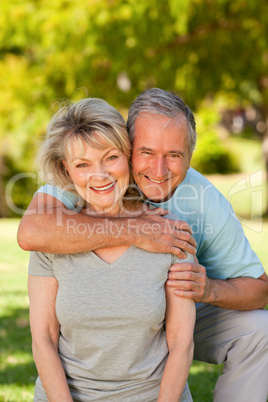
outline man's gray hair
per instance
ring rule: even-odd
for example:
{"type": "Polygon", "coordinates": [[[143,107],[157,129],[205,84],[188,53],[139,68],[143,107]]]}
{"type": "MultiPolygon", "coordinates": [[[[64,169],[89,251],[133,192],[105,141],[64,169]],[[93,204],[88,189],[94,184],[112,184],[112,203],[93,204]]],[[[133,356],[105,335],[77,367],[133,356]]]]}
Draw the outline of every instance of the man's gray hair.
{"type": "Polygon", "coordinates": [[[133,146],[134,136],[135,138],[135,123],[140,113],[146,113],[165,116],[174,119],[185,119],[188,127],[188,143],[190,155],[192,154],[196,144],[196,125],[194,116],[191,110],[178,95],[171,91],[167,91],[157,88],[153,88],[142,93],[137,97],[131,105],[129,111],[127,126],[130,141],[133,146]]]}

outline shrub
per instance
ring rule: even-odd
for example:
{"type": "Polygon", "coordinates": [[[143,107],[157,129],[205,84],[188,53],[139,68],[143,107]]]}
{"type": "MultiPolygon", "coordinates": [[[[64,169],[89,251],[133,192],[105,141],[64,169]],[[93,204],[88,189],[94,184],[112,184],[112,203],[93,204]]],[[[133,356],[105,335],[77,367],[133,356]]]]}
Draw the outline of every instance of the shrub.
{"type": "Polygon", "coordinates": [[[239,172],[239,165],[237,160],[235,156],[224,144],[218,137],[216,131],[210,130],[205,133],[201,134],[198,138],[196,150],[194,152],[191,164],[192,167],[197,170],[201,173],[211,174],[215,173],[226,174],[232,173],[239,172]]]}

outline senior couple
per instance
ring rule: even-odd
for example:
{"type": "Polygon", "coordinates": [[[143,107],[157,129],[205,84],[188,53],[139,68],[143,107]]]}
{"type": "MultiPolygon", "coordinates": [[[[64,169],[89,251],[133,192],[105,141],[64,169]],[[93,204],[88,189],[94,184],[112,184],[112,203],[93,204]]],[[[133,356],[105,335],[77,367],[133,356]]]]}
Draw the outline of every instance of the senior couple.
{"type": "Polygon", "coordinates": [[[35,195],[19,226],[18,242],[23,249],[32,250],[29,267],[30,318],[33,341],[33,353],[39,376],[36,384],[35,401],[107,400],[116,401],[191,401],[187,383],[194,341],[194,359],[225,366],[214,390],[214,402],[266,402],[268,397],[268,311],[262,309],[268,302],[268,278],[258,258],[251,248],[230,205],[209,181],[189,166],[196,141],[195,119],[191,111],[176,94],[155,88],[140,94],[130,107],[127,128],[118,112],[104,101],[96,99],[86,99],[61,110],[50,122],[46,138],[39,151],[40,168],[47,183],[35,195]],[[73,229],[82,224],[90,229],[91,237],[77,230],[67,230],[71,218],[73,229]],[[97,225],[103,226],[107,230],[92,232],[97,225]]]}

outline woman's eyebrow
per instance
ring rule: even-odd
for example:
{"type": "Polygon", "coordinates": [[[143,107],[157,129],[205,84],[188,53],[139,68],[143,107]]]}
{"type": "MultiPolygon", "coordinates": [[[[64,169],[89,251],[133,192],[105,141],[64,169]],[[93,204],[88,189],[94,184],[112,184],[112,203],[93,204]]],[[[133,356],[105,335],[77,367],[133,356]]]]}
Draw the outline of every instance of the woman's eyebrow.
{"type": "MultiPolygon", "coordinates": [[[[89,159],[83,157],[75,156],[74,156],[72,160],[72,162],[76,160],[83,161],[89,161],[89,159]]],[[[118,149],[116,148],[109,148],[111,149],[107,150],[108,151],[104,153],[103,156],[104,157],[111,152],[118,151],[118,149]]]]}

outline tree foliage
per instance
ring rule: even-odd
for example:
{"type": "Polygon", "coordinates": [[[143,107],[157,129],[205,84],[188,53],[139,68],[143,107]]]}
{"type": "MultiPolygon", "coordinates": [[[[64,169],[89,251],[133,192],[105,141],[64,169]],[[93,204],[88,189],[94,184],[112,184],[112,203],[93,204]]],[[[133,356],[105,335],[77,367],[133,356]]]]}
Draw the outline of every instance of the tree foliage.
{"type": "MultiPolygon", "coordinates": [[[[7,178],[17,170],[31,171],[33,167],[34,151],[38,140],[44,131],[55,105],[63,99],[78,99],[86,95],[104,98],[120,109],[126,109],[139,92],[154,86],[178,91],[189,105],[196,111],[204,98],[226,93],[230,102],[244,105],[251,104],[258,108],[267,128],[268,112],[268,5],[266,0],[162,0],[75,0],[11,0],[0,2],[0,139],[2,162],[1,175],[7,178]]],[[[268,135],[263,129],[262,136],[268,135]]]]}

